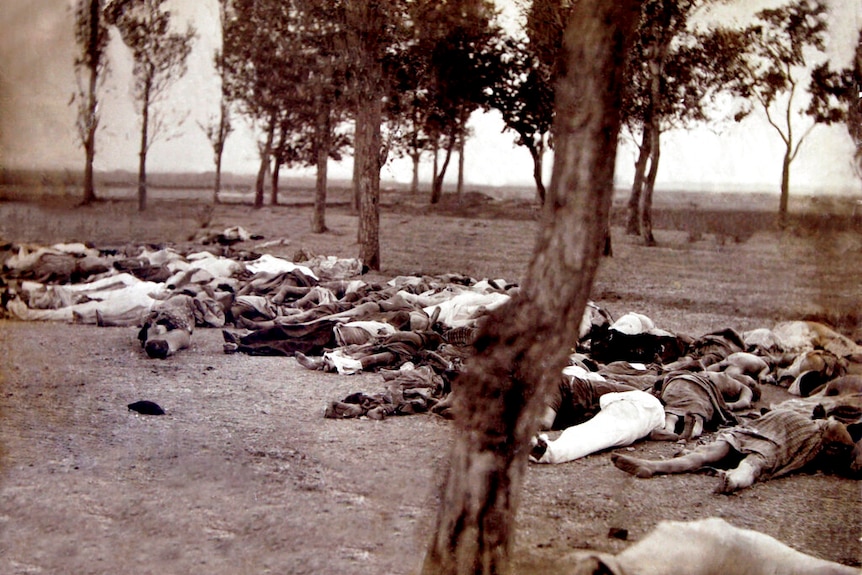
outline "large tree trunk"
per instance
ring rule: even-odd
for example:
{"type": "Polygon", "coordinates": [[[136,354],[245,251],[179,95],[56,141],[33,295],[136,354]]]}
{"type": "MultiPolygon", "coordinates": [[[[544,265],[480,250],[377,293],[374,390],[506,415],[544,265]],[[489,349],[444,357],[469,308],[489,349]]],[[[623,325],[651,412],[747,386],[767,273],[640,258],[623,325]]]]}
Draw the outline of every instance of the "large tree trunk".
{"type": "Polygon", "coordinates": [[[423,574],[509,573],[514,523],[531,437],[535,433],[542,400],[552,385],[556,385],[570,349],[576,344],[579,325],[597,269],[611,203],[624,65],[639,12],[639,1],[581,0],[574,5],[565,37],[565,62],[558,87],[554,133],[556,149],[552,181],[544,208],[541,232],[520,295],[491,315],[476,343],[476,351],[453,391],[458,406],[449,471],[445,479],[435,531],[424,561],[423,574]]]}
{"type": "Polygon", "coordinates": [[[328,107],[322,105],[317,117],[316,132],[316,177],[314,209],[312,219],[312,233],[323,233],[327,231],[325,220],[327,189],[327,172],[330,147],[330,111],[328,107]]]}
{"type": "Polygon", "coordinates": [[[142,125],[140,143],[139,162],[138,185],[138,211],[142,212],[146,210],[147,202],[147,182],[146,169],[147,155],[149,144],[149,128],[150,86],[148,80],[145,89],[144,87],[142,106],[142,125]]]}
{"type": "Polygon", "coordinates": [[[383,28],[384,16],[384,6],[377,2],[348,3],[349,13],[355,35],[351,38],[358,60],[358,91],[360,95],[356,114],[355,161],[359,163],[355,171],[355,195],[359,200],[358,242],[359,246],[359,259],[367,269],[380,270],[379,219],[380,175],[383,158],[381,127],[383,107],[383,74],[380,32],[383,28]]]}
{"type": "Polygon", "coordinates": [[[382,98],[376,98],[362,106],[357,117],[357,124],[363,124],[363,129],[357,129],[357,136],[362,134],[362,141],[357,137],[356,144],[356,152],[360,165],[358,180],[358,188],[360,201],[358,230],[359,260],[371,270],[380,270],[379,221],[380,168],[379,152],[381,145],[380,124],[382,120],[382,98]]]}

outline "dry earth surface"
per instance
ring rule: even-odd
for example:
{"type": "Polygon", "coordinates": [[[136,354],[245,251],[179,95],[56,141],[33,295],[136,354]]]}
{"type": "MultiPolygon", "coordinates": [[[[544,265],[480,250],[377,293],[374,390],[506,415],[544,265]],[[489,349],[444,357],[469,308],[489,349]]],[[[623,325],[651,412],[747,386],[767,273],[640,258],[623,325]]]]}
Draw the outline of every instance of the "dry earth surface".
{"type": "MultiPolygon", "coordinates": [[[[220,330],[196,330],[191,348],[163,361],[147,359],[135,340],[135,329],[5,320],[0,328],[0,574],[65,573],[243,574],[248,573],[404,574],[417,572],[433,525],[453,427],[451,422],[425,414],[379,421],[323,419],[323,406],[352,392],[382,390],[382,379],[376,373],[347,377],[304,370],[291,358],[224,355],[220,330]],[[166,408],[166,417],[145,417],[126,410],[126,403],[150,398],[166,408]]],[[[603,261],[593,298],[616,316],[631,310],[649,314],[661,328],[698,335],[722,328],[770,327],[777,320],[819,316],[859,340],[860,271],[862,267],[862,230],[843,207],[829,206],[781,234],[773,230],[771,214],[743,196],[707,201],[683,195],[658,200],[656,215],[658,247],[646,248],[614,226],[614,256],[603,261]]],[[[716,478],[697,474],[638,480],[618,470],[602,452],[566,465],[530,467],[521,500],[515,556],[519,573],[565,573],[566,554],[581,547],[616,552],[644,536],[658,521],[721,516],[736,525],[765,532],[804,552],[851,565],[862,563],[862,494],[858,481],[816,473],[773,480],[731,496],[713,494],[716,478]],[[607,536],[610,528],[628,529],[629,542],[607,536]]],[[[296,191],[285,194],[291,205],[255,209],[238,203],[206,208],[206,191],[195,201],[175,199],[180,193],[154,190],[148,212],[137,214],[134,202],[115,200],[75,209],[68,197],[49,195],[38,201],[20,202],[9,189],[0,205],[0,240],[20,242],[89,241],[100,247],[135,242],[186,244],[206,224],[211,231],[235,225],[286,244],[267,251],[290,258],[300,247],[318,254],[356,257],[356,222],[341,194],[333,193],[326,234],[310,234],[310,194],[296,191]]],[[[386,193],[381,218],[382,278],[404,273],[458,273],[518,280],[527,267],[537,222],[531,201],[492,201],[470,194],[460,206],[450,198],[432,209],[423,197],[386,193]]],[[[626,450],[653,458],[671,456],[684,446],[672,443],[642,442],[626,450]]],[[[763,403],[785,398],[783,390],[769,389],[763,403]]]]}

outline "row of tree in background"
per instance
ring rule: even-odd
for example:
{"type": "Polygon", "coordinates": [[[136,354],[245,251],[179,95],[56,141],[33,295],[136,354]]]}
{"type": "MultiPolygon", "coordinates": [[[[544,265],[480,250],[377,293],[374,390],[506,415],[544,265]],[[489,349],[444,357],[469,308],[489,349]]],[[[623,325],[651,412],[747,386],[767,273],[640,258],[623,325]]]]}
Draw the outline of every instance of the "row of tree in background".
{"type": "MultiPolygon", "coordinates": [[[[213,147],[215,170],[214,202],[219,201],[222,154],[236,114],[247,119],[259,135],[260,166],[256,180],[254,206],[263,206],[266,174],[271,174],[271,204],[277,204],[279,170],[285,166],[316,166],[317,174],[313,230],[325,232],[327,163],[349,153],[354,157],[354,206],[360,215],[361,260],[374,269],[380,263],[377,237],[380,170],[390,157],[409,157],[413,165],[413,192],[418,191],[420,162],[430,156],[433,160],[431,204],[441,199],[443,180],[455,152],[459,157],[459,192],[463,183],[463,153],[468,121],[475,111],[499,110],[507,128],[531,154],[538,201],[544,202],[543,158],[554,145],[552,130],[562,34],[575,1],[535,0],[522,2],[523,34],[511,34],[501,27],[492,1],[330,0],[218,0],[222,43],[213,60],[221,82],[220,108],[203,127],[213,147]]],[[[628,233],[639,234],[652,245],[651,202],[659,164],[662,133],[709,121],[740,120],[758,106],[784,143],[779,214],[782,223],[787,215],[790,167],[807,135],[817,123],[845,122],[856,144],[856,164],[862,172],[862,135],[859,91],[862,75],[862,31],[854,66],[837,71],[822,62],[828,10],[824,0],[793,0],[780,7],[758,12],[746,27],[732,27],[710,22],[710,11],[720,0],[646,0],[642,4],[636,40],[627,71],[622,120],[626,131],[639,147],[629,205],[628,233]],[[731,96],[736,103],[729,115],[725,104],[731,96]]],[[[165,0],[78,0],[75,13],[78,129],[86,157],[84,202],[95,199],[92,172],[97,128],[99,86],[106,80],[106,47],[113,27],[133,54],[134,94],[141,115],[138,209],[146,208],[146,160],[148,148],[166,131],[160,107],[170,85],[183,75],[196,32],[190,25],[184,32],[174,31],[165,0]]]]}

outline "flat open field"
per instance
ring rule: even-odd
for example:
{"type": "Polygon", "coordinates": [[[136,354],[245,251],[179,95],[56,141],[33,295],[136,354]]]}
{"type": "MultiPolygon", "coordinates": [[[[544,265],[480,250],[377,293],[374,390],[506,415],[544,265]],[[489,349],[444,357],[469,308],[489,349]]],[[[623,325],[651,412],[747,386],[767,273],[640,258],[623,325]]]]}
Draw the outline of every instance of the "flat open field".
{"type": "MultiPolygon", "coordinates": [[[[380,375],[341,376],[304,370],[291,358],[224,355],[220,330],[196,329],[192,347],[164,361],[148,360],[135,339],[135,329],[0,320],[0,573],[205,573],[209,575],[249,573],[407,574],[417,572],[433,523],[451,430],[449,422],[428,414],[372,421],[323,419],[324,405],[355,391],[381,391],[380,375]],[[150,398],[168,409],[167,417],[147,418],[126,411],[126,403],[150,398]]],[[[614,256],[603,261],[592,298],[616,317],[630,310],[645,313],[664,329],[698,335],[722,328],[770,327],[776,320],[812,317],[827,320],[858,340],[862,339],[862,225],[850,217],[852,204],[819,204],[815,212],[798,213],[790,230],[779,234],[763,201],[740,196],[700,198],[683,194],[656,198],[657,248],[646,248],[614,226],[614,256]]],[[[562,572],[568,551],[588,547],[617,553],[630,543],[606,536],[611,527],[628,529],[630,542],[641,538],[661,519],[694,519],[718,515],[739,526],[763,531],[806,553],[852,565],[862,565],[862,492],[858,481],[820,474],[797,475],[761,484],[732,496],[712,494],[716,479],[705,474],[638,480],[614,468],[605,452],[559,466],[530,466],[520,508],[516,556],[520,573],[562,572]]],[[[139,215],[133,201],[115,199],[76,209],[69,198],[47,195],[40,201],[0,201],[0,241],[15,242],[89,241],[98,246],[138,242],[186,244],[200,232],[238,225],[269,240],[285,240],[268,252],[290,258],[299,248],[325,255],[356,257],[356,221],[341,191],[332,192],[327,234],[310,234],[310,194],[288,189],[284,205],[256,210],[239,202],[208,207],[209,194],[178,200],[172,192],[153,190],[149,210],[139,215]]],[[[527,267],[536,228],[536,210],[530,201],[488,201],[470,193],[460,206],[450,197],[433,209],[422,198],[388,191],[383,197],[381,219],[382,270],[375,278],[411,273],[459,273],[519,281],[527,267]]],[[[682,447],[672,443],[640,442],[628,450],[653,458],[669,457],[682,447]]],[[[777,387],[764,394],[764,404],[786,396],[777,387]]]]}

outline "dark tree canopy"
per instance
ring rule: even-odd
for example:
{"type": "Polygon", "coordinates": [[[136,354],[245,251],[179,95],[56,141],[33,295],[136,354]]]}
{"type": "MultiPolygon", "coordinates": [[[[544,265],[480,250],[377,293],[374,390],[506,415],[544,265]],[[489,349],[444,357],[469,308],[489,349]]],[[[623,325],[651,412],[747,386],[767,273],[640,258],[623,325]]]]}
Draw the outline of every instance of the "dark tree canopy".
{"type": "Polygon", "coordinates": [[[497,58],[498,73],[492,75],[495,81],[491,86],[488,106],[500,112],[507,130],[517,133],[515,144],[526,147],[533,161],[533,174],[538,200],[543,203],[547,194],[543,180],[543,161],[545,152],[550,146],[549,136],[553,120],[554,84],[553,68],[535,56],[528,41],[504,37],[497,45],[497,58]]]}
{"type": "Polygon", "coordinates": [[[462,150],[470,115],[487,102],[487,88],[491,82],[487,75],[496,67],[490,66],[492,41],[501,33],[495,22],[496,10],[490,0],[470,0],[459,2],[443,2],[425,1],[416,3],[411,15],[416,33],[415,41],[419,51],[427,55],[427,96],[430,104],[424,131],[430,139],[434,148],[443,148],[445,152],[443,167],[435,174],[432,186],[431,203],[436,203],[441,199],[443,181],[452,152],[459,143],[462,150]]]}
{"type": "Polygon", "coordinates": [[[862,180],[862,31],[860,29],[854,58],[850,67],[839,70],[832,70],[828,62],[816,67],[812,72],[810,88],[812,96],[807,112],[816,122],[825,124],[844,123],[855,146],[853,161],[855,171],[858,177],[862,180]]]}
{"type": "Polygon", "coordinates": [[[259,208],[263,206],[265,175],[268,170],[279,125],[289,125],[293,111],[281,103],[296,88],[298,79],[288,57],[297,46],[291,44],[292,2],[281,2],[274,0],[231,0],[226,16],[224,28],[222,61],[223,71],[223,86],[228,99],[236,105],[239,112],[246,116],[263,134],[263,141],[259,142],[260,162],[255,188],[254,207],[259,208]]]}

